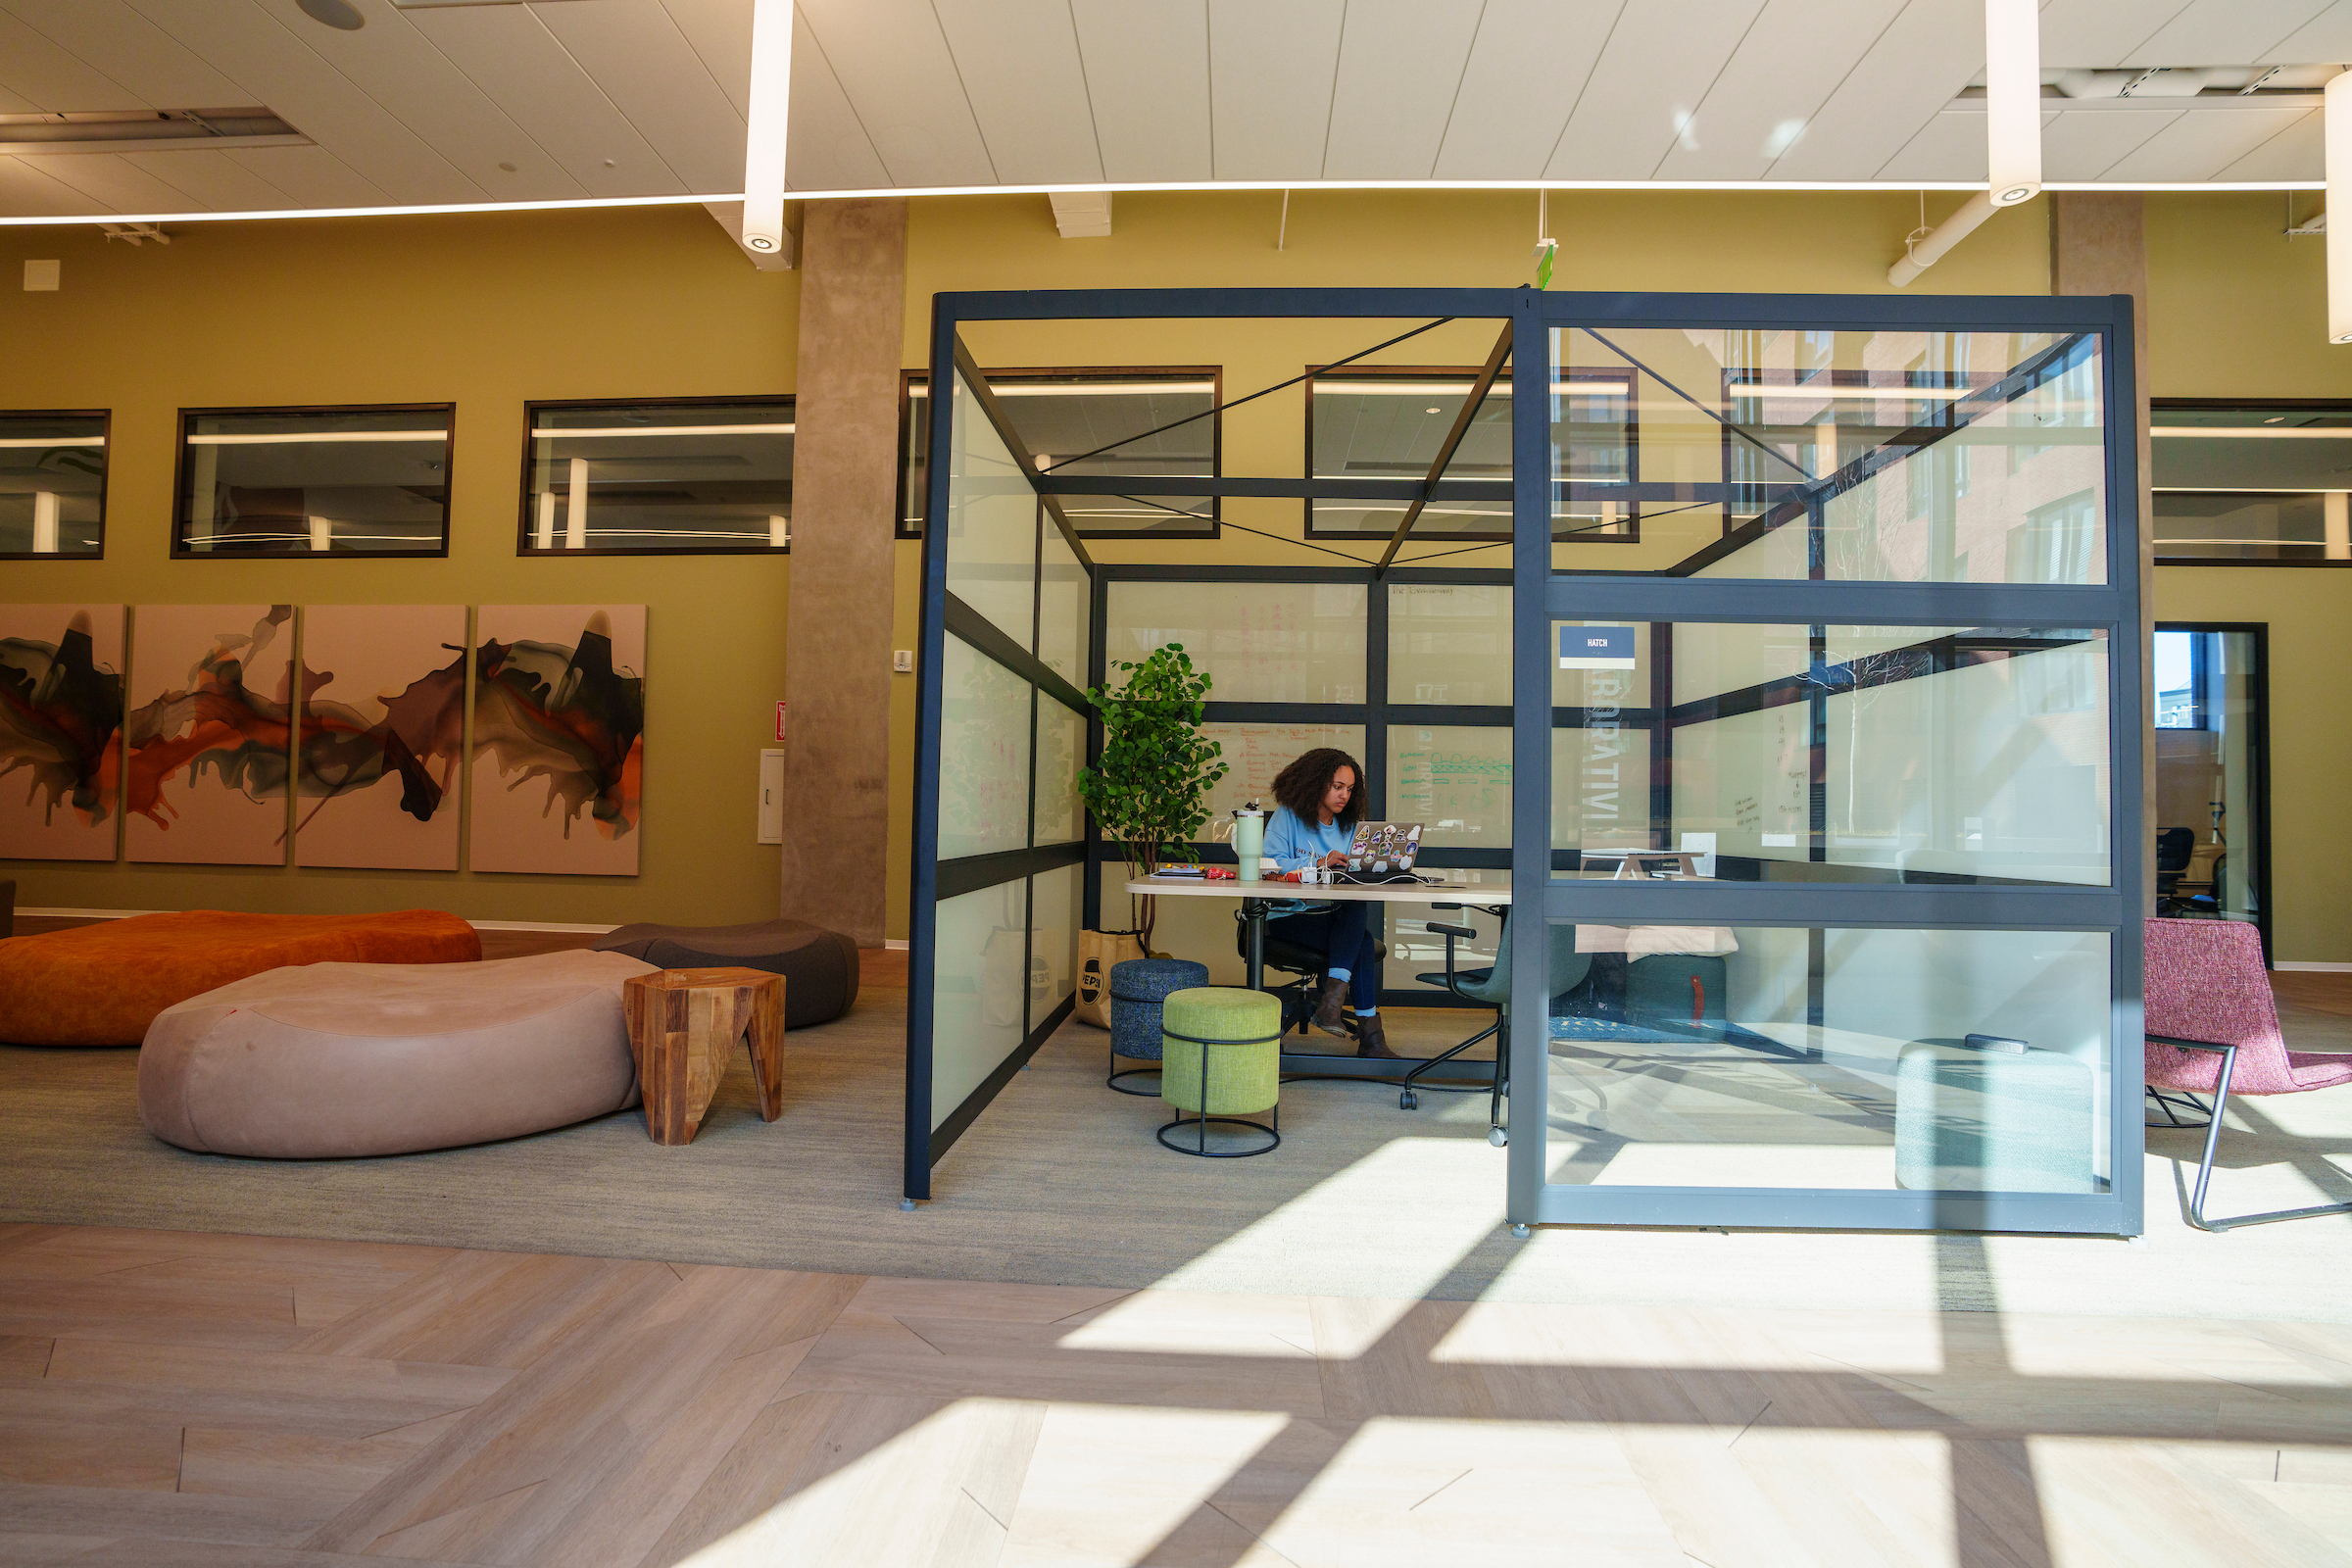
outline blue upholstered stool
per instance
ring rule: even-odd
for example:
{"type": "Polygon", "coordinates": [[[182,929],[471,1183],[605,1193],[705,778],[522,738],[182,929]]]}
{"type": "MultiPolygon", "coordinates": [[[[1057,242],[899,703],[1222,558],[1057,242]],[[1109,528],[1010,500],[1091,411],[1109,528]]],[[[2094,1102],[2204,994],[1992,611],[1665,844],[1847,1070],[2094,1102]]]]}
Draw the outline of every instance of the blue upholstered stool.
{"type": "Polygon", "coordinates": [[[1158,1097],[1160,1087],[1131,1088],[1119,1081],[1125,1077],[1156,1074],[1157,1068],[1117,1069],[1117,1057],[1158,1062],[1162,1056],[1162,1001],[1172,992],[1208,986],[1206,965],[1192,961],[1163,958],[1127,959],[1112,966],[1109,977],[1110,1006],[1110,1061],[1106,1084],[1117,1092],[1142,1097],[1158,1097]]]}

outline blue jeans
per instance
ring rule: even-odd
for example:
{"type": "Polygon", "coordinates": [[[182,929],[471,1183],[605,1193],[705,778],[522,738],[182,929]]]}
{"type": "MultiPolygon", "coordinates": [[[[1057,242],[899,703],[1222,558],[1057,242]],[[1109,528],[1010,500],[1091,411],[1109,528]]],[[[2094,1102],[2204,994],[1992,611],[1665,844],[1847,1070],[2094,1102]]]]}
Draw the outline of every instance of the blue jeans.
{"type": "Polygon", "coordinates": [[[1349,970],[1349,1002],[1359,1012],[1377,1006],[1380,975],[1377,945],[1369,930],[1370,904],[1353,901],[1336,904],[1327,909],[1284,916],[1267,922],[1267,934],[1325,955],[1325,967],[1344,967],[1349,970]]]}

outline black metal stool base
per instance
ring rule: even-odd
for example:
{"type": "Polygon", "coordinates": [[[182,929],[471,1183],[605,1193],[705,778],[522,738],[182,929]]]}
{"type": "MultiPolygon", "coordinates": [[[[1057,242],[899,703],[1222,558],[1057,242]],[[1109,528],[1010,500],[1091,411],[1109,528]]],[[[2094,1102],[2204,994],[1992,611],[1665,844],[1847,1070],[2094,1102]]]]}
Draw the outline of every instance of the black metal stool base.
{"type": "Polygon", "coordinates": [[[1121,1094],[1145,1098],[1159,1098],[1160,1090],[1157,1083],[1146,1090],[1128,1087],[1119,1081],[1124,1078],[1146,1075],[1157,1076],[1162,1071],[1159,1067],[1144,1068],[1116,1069],[1114,1057],[1113,1068],[1105,1078],[1106,1086],[1121,1094]]]}
{"type": "Polygon", "coordinates": [[[1280,1146],[1282,1139],[1275,1127],[1237,1116],[1198,1116],[1187,1119],[1179,1112],[1176,1118],[1156,1129],[1155,1135],[1161,1144],[1172,1151],[1189,1156],[1216,1158],[1251,1157],[1269,1152],[1280,1146]],[[1260,1147],[1230,1151],[1212,1151],[1205,1148],[1206,1128],[1212,1122],[1247,1128],[1265,1134],[1270,1141],[1260,1147]],[[1189,1128],[1197,1129],[1197,1147],[1188,1149],[1170,1141],[1168,1134],[1189,1128]]]}

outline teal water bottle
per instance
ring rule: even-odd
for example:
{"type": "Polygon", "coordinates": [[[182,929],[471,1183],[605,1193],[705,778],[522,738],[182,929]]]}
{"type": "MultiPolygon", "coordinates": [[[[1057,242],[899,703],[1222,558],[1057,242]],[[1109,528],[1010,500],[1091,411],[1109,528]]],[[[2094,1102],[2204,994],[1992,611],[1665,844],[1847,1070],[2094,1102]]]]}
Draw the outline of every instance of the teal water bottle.
{"type": "Polygon", "coordinates": [[[1266,816],[1254,800],[1234,812],[1234,845],[1239,863],[1238,876],[1241,881],[1251,882],[1260,880],[1260,869],[1266,816]]]}

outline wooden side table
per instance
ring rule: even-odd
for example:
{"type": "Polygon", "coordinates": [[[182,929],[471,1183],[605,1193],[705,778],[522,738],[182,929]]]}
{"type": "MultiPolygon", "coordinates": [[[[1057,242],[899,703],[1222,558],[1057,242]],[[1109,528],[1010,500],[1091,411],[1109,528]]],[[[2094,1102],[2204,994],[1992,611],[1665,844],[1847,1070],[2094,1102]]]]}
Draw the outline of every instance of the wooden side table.
{"type": "Polygon", "coordinates": [[[630,1046],[643,1095],[649,1135],[660,1145],[683,1145],[693,1142],[738,1039],[744,1040],[750,1052],[763,1120],[773,1122],[781,1117],[780,1053],[785,978],[758,969],[729,967],[671,970],[625,979],[623,997],[630,1046]]]}

